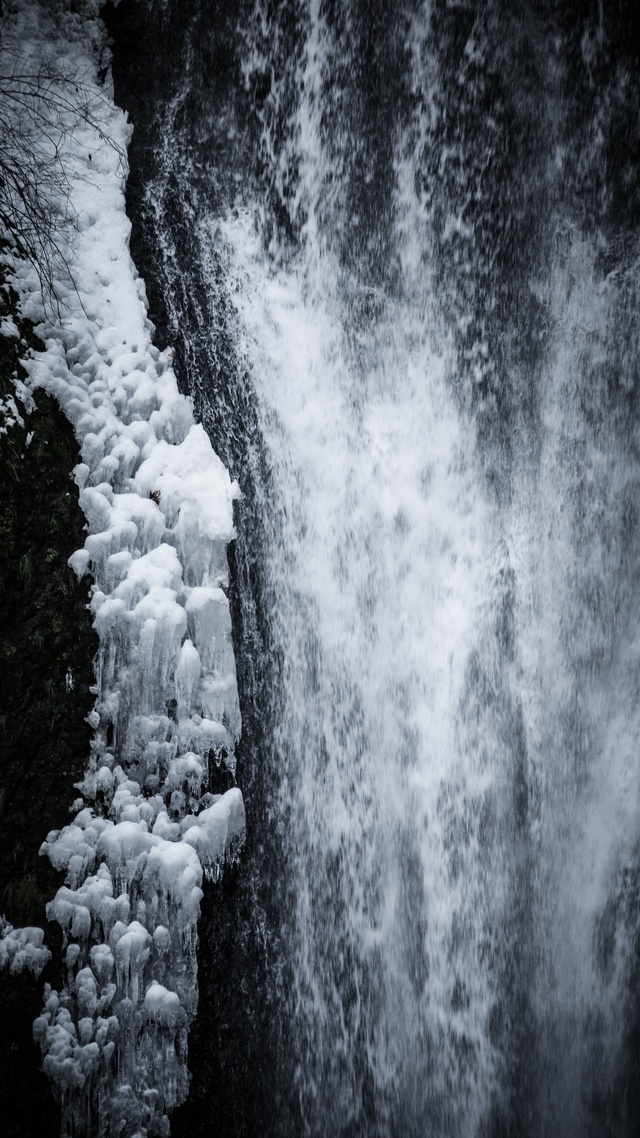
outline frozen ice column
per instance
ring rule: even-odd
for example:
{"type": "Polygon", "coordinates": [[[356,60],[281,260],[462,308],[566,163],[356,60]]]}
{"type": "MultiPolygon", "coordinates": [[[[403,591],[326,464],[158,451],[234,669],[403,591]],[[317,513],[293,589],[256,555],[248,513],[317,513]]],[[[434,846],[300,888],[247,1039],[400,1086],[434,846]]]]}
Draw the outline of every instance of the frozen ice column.
{"type": "Polygon", "coordinates": [[[67,882],[47,908],[63,929],[67,982],[63,992],[48,992],[45,1010],[34,1027],[43,1049],[44,1067],[58,1088],[63,1108],[75,1128],[99,1126],[101,1133],[116,1133],[124,1120],[140,1134],[168,1133],[168,1112],[185,1097],[188,1085],[187,1028],[197,1003],[196,942],[203,873],[218,874],[226,858],[233,856],[244,835],[244,806],[238,788],[219,795],[208,792],[211,766],[223,764],[234,774],[233,751],[239,720],[227,596],[226,541],[232,537],[231,504],[235,491],[201,427],[191,423],[180,442],[159,438],[120,493],[108,481],[91,485],[91,468],[85,463],[76,472],[90,529],[84,548],[71,558],[76,571],[94,574],[92,605],[100,641],[97,663],[97,701],[92,717],[96,737],[75,820],[60,832],[49,833],[43,849],[56,867],[65,870],[67,882]]]}
{"type": "MultiPolygon", "coordinates": [[[[91,757],[70,824],[48,835],[41,850],[66,877],[47,912],[63,928],[65,981],[58,991],[46,990],[45,1005],[33,1028],[62,1108],[63,1133],[77,1136],[167,1135],[169,1113],[187,1091],[187,1027],[197,1008],[196,943],[203,874],[216,875],[238,848],[244,835],[244,807],[239,789],[211,794],[210,771],[223,763],[233,777],[235,740],[240,728],[228,603],[226,545],[234,536],[232,510],[237,491],[177,384],[169,351],[161,354],[152,343],[144,286],[131,262],[124,192],[129,125],[96,72],[107,41],[93,3],[53,8],[21,0],[3,22],[3,44],[32,71],[54,58],[56,71],[47,90],[55,93],[56,75],[79,77],[63,86],[61,97],[79,100],[57,142],[68,193],[67,210],[52,215],[60,258],[53,267],[56,310],[45,304],[34,266],[16,259],[13,282],[25,317],[32,320],[44,349],[25,361],[31,389],[41,387],[57,399],[74,428],[82,457],[74,472],[88,529],[85,545],[69,560],[76,573],[92,578],[91,606],[99,638],[91,757]]],[[[0,955],[10,967],[40,969],[49,957],[40,930],[3,930],[0,955]]]]}

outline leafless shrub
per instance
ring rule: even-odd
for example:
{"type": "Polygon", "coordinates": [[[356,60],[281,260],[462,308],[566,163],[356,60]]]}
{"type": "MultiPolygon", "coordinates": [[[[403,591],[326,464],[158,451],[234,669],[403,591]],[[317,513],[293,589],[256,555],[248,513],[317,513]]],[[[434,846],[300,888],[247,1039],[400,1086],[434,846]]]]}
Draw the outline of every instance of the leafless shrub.
{"type": "Polygon", "coordinates": [[[68,169],[68,144],[72,132],[86,125],[100,143],[112,147],[124,161],[124,154],[115,141],[106,134],[99,120],[99,95],[81,76],[68,73],[51,60],[45,60],[32,69],[15,48],[4,43],[0,23],[0,237],[8,249],[30,262],[37,272],[44,302],[59,312],[60,305],[55,283],[62,278],[73,281],[68,261],[66,234],[77,221],[71,201],[71,185],[68,169]]]}

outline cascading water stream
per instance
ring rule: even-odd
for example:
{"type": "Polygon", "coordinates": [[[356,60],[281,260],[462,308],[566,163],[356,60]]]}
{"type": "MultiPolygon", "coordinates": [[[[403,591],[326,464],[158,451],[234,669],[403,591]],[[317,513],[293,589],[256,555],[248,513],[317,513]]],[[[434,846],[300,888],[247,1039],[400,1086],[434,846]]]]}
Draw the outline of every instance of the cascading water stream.
{"type": "Polygon", "coordinates": [[[481,616],[483,563],[490,554],[492,519],[477,490],[471,438],[462,433],[444,383],[443,367],[424,343],[409,308],[400,304],[364,332],[356,360],[340,326],[317,294],[303,301],[297,280],[260,279],[254,264],[242,283],[244,324],[251,327],[250,352],[265,438],[280,498],[272,503],[276,530],[269,569],[280,583],[274,620],[284,652],[283,702],[272,728],[281,770],[276,809],[287,827],[289,914],[285,919],[290,1018],[302,1056],[296,1075],[303,1126],[312,1133],[359,1118],[368,1081],[378,1102],[368,1132],[388,1133],[387,1098],[407,1097],[421,1118],[431,1099],[445,1099],[447,1071],[454,1078],[456,1045],[464,1035],[471,1053],[469,1074],[479,1066],[490,1080],[491,1057],[484,1054],[481,1023],[490,1001],[484,977],[468,968],[466,943],[454,950],[467,992],[447,1022],[441,1020],[447,985],[441,962],[452,939],[452,920],[469,925],[484,910],[482,876],[450,874],[446,828],[464,823],[451,800],[443,823],[441,799],[457,785],[464,813],[492,776],[475,757],[460,752],[454,711],[462,698],[466,660],[481,616]],[[443,1085],[421,1085],[425,1043],[440,1049],[443,1085]]]}
{"type": "Polygon", "coordinates": [[[211,1118],[225,1135],[394,1136],[626,1136],[636,1133],[640,1108],[633,1072],[638,1040],[638,658],[637,237],[633,174],[614,146],[638,88],[637,60],[622,51],[624,24],[557,5],[531,4],[515,15],[504,5],[318,3],[311,1],[219,12],[195,2],[179,17],[166,6],[158,42],[173,44],[165,104],[143,123],[137,195],[138,258],[165,310],[160,319],[204,423],[241,486],[232,603],[244,732],[237,774],[247,802],[248,845],[235,885],[221,885],[202,933],[201,968],[211,950],[216,964],[202,982],[201,1030],[193,1047],[195,1106],[174,1116],[174,1134],[209,1132],[204,1096],[212,1088],[211,1118]]]}

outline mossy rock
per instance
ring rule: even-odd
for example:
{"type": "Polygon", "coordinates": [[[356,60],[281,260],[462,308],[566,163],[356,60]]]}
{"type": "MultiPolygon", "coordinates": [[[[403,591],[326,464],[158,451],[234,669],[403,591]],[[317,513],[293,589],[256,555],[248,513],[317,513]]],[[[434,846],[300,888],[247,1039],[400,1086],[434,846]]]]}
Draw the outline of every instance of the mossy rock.
{"type": "MultiPolygon", "coordinates": [[[[14,977],[0,971],[0,1115],[5,1138],[58,1138],[60,1121],[46,1078],[40,1071],[40,1054],[32,1039],[32,1021],[41,1011],[44,980],[60,981],[60,930],[46,922],[45,907],[62,881],[38,851],[48,831],[70,822],[70,810],[88,759],[91,733],[85,719],[92,707],[93,659],[98,644],[89,615],[87,581],[78,582],[66,559],[84,542],[84,520],[70,471],[80,459],[72,428],[53,399],[38,391],[30,414],[17,404],[24,425],[16,422],[0,435],[2,502],[0,510],[0,911],[14,926],[35,925],[45,928],[45,940],[54,953],[54,960],[38,981],[29,973],[14,977]]],[[[15,298],[6,285],[0,287],[0,316],[12,316],[21,338],[0,336],[0,400],[14,394],[14,379],[21,376],[20,357],[38,344],[29,325],[17,318],[15,298]]]]}

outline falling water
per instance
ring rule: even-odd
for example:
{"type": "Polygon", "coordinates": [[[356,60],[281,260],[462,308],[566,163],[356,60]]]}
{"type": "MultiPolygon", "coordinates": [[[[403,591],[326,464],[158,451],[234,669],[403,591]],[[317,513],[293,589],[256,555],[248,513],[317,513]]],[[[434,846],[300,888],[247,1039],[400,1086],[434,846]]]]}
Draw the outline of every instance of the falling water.
{"type": "Polygon", "coordinates": [[[201,1026],[194,1037],[193,1104],[175,1116],[174,1132],[365,1138],[632,1135],[640,1122],[635,1056],[638,1040],[639,830],[638,381],[638,67],[631,14],[572,4],[493,4],[293,0],[280,4],[156,6],[153,47],[166,66],[159,104],[132,83],[130,68],[145,10],[114,16],[116,88],[141,132],[132,152],[137,249],[162,335],[175,345],[183,381],[245,496],[238,509],[232,607],[244,729],[237,772],[247,803],[249,835],[244,865],[215,895],[201,935],[201,1026]]]}

